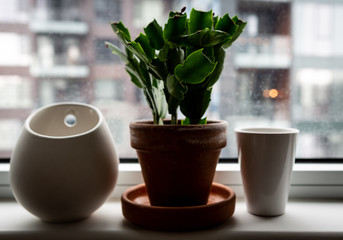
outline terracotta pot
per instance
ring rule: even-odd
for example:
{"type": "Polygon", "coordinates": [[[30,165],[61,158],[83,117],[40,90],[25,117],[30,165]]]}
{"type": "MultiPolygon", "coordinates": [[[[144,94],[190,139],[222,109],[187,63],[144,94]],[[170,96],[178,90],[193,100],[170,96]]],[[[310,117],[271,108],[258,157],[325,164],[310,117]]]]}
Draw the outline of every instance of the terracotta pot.
{"type": "Polygon", "coordinates": [[[171,125],[170,122],[165,122],[165,125],[153,125],[151,121],[138,121],[130,124],[131,142],[131,146],[136,149],[138,157],[140,163],[150,202],[152,206],[191,206],[204,205],[207,203],[221,149],[225,147],[227,142],[226,131],[228,124],[224,121],[210,121],[204,125],[171,125]]]}

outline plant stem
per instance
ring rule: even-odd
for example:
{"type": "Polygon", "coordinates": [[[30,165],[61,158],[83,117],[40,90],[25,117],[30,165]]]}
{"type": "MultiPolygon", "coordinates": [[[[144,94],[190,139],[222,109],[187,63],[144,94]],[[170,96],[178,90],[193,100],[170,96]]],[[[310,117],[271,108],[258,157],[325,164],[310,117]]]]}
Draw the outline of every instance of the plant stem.
{"type": "Polygon", "coordinates": [[[154,124],[159,125],[163,125],[163,120],[159,114],[157,104],[155,101],[154,92],[153,94],[152,89],[146,88],[145,91],[147,100],[149,104],[152,111],[154,124]]]}
{"type": "Polygon", "coordinates": [[[163,125],[163,118],[162,120],[158,114],[154,114],[153,119],[154,117],[154,124],[157,125],[163,125]]]}
{"type": "Polygon", "coordinates": [[[177,125],[178,124],[177,113],[176,111],[173,115],[172,113],[171,120],[171,124],[177,125]]]}
{"type": "Polygon", "coordinates": [[[199,124],[201,120],[202,119],[197,119],[191,118],[190,120],[190,124],[195,125],[199,124]]]}

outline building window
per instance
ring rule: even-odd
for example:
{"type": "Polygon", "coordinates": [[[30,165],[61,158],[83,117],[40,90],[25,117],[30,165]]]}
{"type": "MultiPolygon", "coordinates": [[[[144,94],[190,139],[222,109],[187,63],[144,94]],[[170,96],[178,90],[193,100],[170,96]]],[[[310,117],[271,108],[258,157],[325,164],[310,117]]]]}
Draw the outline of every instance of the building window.
{"type": "Polygon", "coordinates": [[[94,5],[96,22],[101,23],[107,23],[111,21],[120,21],[122,16],[122,11],[121,0],[95,0],[97,1],[93,1],[94,5]]]}
{"type": "Polygon", "coordinates": [[[0,95],[2,100],[0,102],[0,109],[8,109],[8,110],[20,108],[24,109],[33,107],[34,103],[32,97],[32,82],[30,79],[20,76],[13,75],[13,76],[0,75],[0,95]]]}
{"type": "MultiPolygon", "coordinates": [[[[5,7],[1,7],[0,10],[0,22],[3,23],[25,23],[28,21],[29,17],[29,6],[28,1],[24,0],[13,0],[11,1],[6,2],[5,7]]],[[[1,4],[4,5],[3,1],[1,4]]]]}
{"type": "Polygon", "coordinates": [[[165,22],[167,18],[168,17],[164,15],[164,1],[156,0],[136,0],[134,1],[133,12],[133,24],[135,28],[140,28],[144,27],[150,22],[154,19],[155,19],[159,22],[165,22]],[[150,13],[154,13],[153,15],[150,13]]]}
{"type": "Polygon", "coordinates": [[[31,62],[31,54],[30,41],[29,37],[25,34],[16,33],[10,32],[0,32],[0,42],[1,40],[0,49],[0,66],[28,66],[31,62]]]}
{"type": "Polygon", "coordinates": [[[52,36],[48,35],[38,35],[37,38],[37,61],[36,63],[40,66],[45,66],[47,67],[57,65],[80,65],[85,63],[82,61],[81,52],[81,43],[80,38],[71,36],[62,36],[56,35],[52,36]]]}
{"type": "Polygon", "coordinates": [[[81,14],[79,10],[80,9],[79,7],[81,3],[79,0],[51,0],[47,1],[43,0],[36,0],[36,5],[41,6],[46,10],[45,15],[47,20],[54,21],[79,21],[80,19],[81,14]]]}

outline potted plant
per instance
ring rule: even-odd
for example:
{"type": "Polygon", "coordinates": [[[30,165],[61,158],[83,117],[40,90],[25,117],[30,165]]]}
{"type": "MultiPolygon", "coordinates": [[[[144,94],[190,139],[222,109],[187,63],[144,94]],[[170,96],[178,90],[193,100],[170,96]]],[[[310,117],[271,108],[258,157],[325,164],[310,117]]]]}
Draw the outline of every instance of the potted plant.
{"type": "Polygon", "coordinates": [[[226,48],[230,47],[242,32],[247,24],[236,16],[232,18],[227,14],[220,18],[214,15],[212,11],[205,12],[192,9],[188,18],[184,8],[179,12],[170,12],[168,20],[163,29],[155,19],[143,29],[145,34],[141,33],[135,40],[131,40],[130,32],[121,21],[110,23],[113,30],[124,45],[123,51],[118,47],[108,42],[104,43],[126,63],[126,70],[134,84],[143,90],[146,99],[152,111],[153,121],[138,121],[130,123],[131,141],[131,146],[136,149],[150,201],[152,206],[192,206],[206,204],[208,199],[221,149],[226,146],[226,135],[227,121],[208,121],[203,117],[210,103],[212,87],[218,80],[223,69],[226,48]],[[177,116],[178,108],[185,116],[185,120],[179,120],[177,116]],[[170,121],[163,120],[168,112],[171,116],[170,121]]]}

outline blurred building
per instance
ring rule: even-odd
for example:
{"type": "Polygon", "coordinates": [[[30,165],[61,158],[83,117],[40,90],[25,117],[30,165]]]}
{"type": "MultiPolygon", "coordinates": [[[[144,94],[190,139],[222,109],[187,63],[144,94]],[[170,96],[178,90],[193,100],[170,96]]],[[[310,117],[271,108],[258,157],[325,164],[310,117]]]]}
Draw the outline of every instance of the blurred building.
{"type": "Polygon", "coordinates": [[[130,155],[132,151],[128,143],[128,122],[138,118],[150,118],[150,113],[140,96],[130,81],[124,69],[122,62],[105,47],[104,41],[118,42],[108,22],[122,20],[135,35],[143,25],[153,19],[149,14],[152,9],[160,19],[165,17],[165,10],[170,9],[169,1],[101,0],[19,0],[8,1],[1,0],[0,17],[0,93],[1,97],[0,106],[0,157],[8,157],[18,134],[25,119],[34,109],[53,102],[72,101],[86,102],[98,106],[104,113],[114,135],[119,151],[122,156],[130,155]]]}
{"type": "Polygon", "coordinates": [[[343,32],[341,28],[343,21],[343,2],[335,1],[306,1],[276,0],[272,1],[250,0],[172,0],[0,0],[0,137],[0,157],[8,157],[25,118],[35,109],[41,106],[55,102],[68,101],[79,101],[89,103],[99,107],[106,117],[122,157],[135,156],[129,145],[128,122],[140,118],[151,118],[150,112],[139,90],[134,87],[124,69],[124,64],[103,45],[105,41],[118,42],[108,22],[122,20],[134,36],[138,35],[142,28],[154,18],[161,22],[166,22],[169,10],[179,10],[183,6],[187,6],[188,13],[192,7],[204,10],[211,8],[220,15],[229,12],[231,16],[237,15],[249,23],[244,33],[228,51],[222,78],[215,87],[211,105],[208,114],[210,118],[221,118],[229,121],[229,148],[224,149],[224,156],[236,157],[233,129],[237,127],[252,126],[271,126],[298,127],[301,133],[299,140],[298,157],[342,157],[343,150],[340,146],[343,142],[343,97],[341,93],[343,89],[343,32]]]}
{"type": "MultiPolygon", "coordinates": [[[[228,1],[221,0],[221,10],[225,12],[233,9],[233,15],[238,13],[248,24],[244,33],[238,40],[226,64],[222,84],[220,111],[231,124],[231,128],[250,126],[275,126],[294,127],[300,129],[297,153],[298,157],[311,158],[335,158],[343,156],[343,114],[342,96],[343,78],[343,47],[341,43],[343,39],[343,31],[340,27],[343,23],[343,1],[300,1],[257,1],[244,0],[228,1]]],[[[231,134],[230,144],[235,146],[234,134],[231,134]]],[[[231,151],[229,156],[235,156],[237,152],[231,151]]]]}

